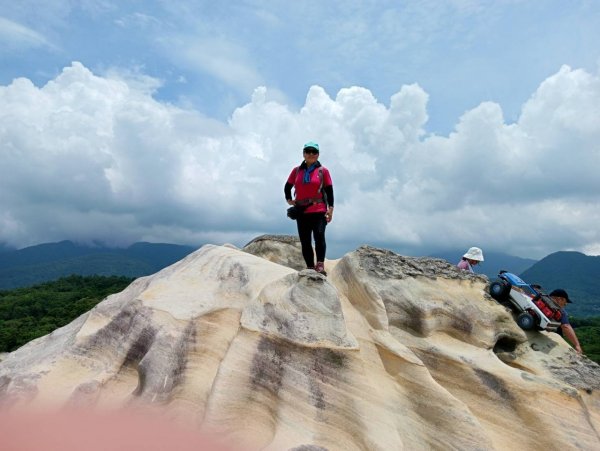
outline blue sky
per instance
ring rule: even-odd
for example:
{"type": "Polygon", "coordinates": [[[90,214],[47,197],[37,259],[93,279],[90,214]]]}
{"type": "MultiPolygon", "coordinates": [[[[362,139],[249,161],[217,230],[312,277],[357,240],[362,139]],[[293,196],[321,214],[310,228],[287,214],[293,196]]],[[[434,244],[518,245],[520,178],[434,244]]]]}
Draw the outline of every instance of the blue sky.
{"type": "Polygon", "coordinates": [[[0,153],[3,157],[0,241],[18,247],[57,239],[102,240],[118,245],[141,240],[191,243],[228,241],[240,245],[260,233],[294,233],[293,224],[285,219],[280,186],[301,155],[301,143],[315,138],[324,145],[321,161],[332,170],[339,207],[328,234],[332,254],[341,254],[364,242],[414,254],[442,248],[482,247],[534,258],[562,248],[600,254],[598,178],[600,119],[600,3],[593,1],[312,1],[296,2],[268,1],[194,2],[85,0],[21,1],[0,1],[0,153]],[[540,217],[534,226],[522,218],[540,217]]]}

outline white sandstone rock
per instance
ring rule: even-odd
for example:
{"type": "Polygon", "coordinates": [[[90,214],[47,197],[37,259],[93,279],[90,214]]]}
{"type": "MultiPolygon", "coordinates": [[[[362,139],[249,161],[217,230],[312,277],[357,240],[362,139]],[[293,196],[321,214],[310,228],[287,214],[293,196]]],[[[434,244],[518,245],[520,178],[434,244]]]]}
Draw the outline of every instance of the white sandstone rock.
{"type": "Polygon", "coordinates": [[[486,295],[487,278],[462,272],[442,260],[404,257],[384,250],[364,246],[336,261],[326,261],[329,278],[310,270],[296,271],[292,262],[302,258],[294,240],[263,237],[240,250],[232,246],[206,246],[155,275],[138,279],[122,292],[111,296],[68,325],[23,346],[0,362],[0,402],[7,407],[43,404],[118,408],[132,405],[151,407],[179,421],[217,434],[226,441],[250,450],[394,450],[437,449],[441,450],[600,449],[600,374],[598,365],[575,353],[558,335],[544,332],[523,333],[508,311],[486,295]]]}

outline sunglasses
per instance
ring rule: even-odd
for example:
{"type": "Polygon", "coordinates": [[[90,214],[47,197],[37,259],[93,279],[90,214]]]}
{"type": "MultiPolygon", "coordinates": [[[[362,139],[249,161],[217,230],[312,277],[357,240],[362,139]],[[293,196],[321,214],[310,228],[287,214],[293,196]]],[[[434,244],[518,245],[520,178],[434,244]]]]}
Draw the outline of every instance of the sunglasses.
{"type": "Polygon", "coordinates": [[[317,149],[310,147],[304,149],[304,153],[316,155],[320,153],[319,152],[317,149]]]}

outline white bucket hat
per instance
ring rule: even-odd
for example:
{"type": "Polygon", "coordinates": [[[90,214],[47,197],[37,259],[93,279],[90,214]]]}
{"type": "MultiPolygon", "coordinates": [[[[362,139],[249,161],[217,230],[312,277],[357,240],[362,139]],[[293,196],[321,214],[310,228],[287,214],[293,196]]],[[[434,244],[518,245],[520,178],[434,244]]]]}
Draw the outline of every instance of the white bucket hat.
{"type": "Polygon", "coordinates": [[[481,249],[477,247],[471,247],[463,256],[463,258],[474,260],[481,262],[485,261],[484,260],[483,254],[481,249]]]}

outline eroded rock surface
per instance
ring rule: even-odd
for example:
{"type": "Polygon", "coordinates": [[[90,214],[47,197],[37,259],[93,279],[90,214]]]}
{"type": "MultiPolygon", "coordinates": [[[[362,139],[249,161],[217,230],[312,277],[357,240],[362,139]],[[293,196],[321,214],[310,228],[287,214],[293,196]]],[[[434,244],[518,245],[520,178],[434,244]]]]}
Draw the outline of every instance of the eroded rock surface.
{"type": "Polygon", "coordinates": [[[70,324],[19,349],[0,362],[0,401],[7,407],[48,402],[61,405],[112,406],[149,405],[201,430],[217,431],[225,440],[251,450],[402,450],[426,449],[495,450],[536,449],[600,449],[600,374],[598,365],[576,354],[558,335],[544,332],[525,333],[517,327],[509,311],[486,296],[487,278],[462,272],[441,259],[404,257],[382,249],[364,246],[334,262],[328,262],[329,278],[308,270],[296,271],[290,267],[301,257],[294,239],[261,237],[242,251],[231,246],[205,246],[176,264],[152,276],[140,278],[121,293],[112,296],[70,324]]]}
{"type": "Polygon", "coordinates": [[[252,240],[243,247],[244,251],[262,258],[299,271],[306,267],[302,254],[300,242],[297,236],[285,235],[262,235],[252,240]]]}
{"type": "Polygon", "coordinates": [[[347,330],[342,310],[341,300],[336,289],[323,275],[311,270],[304,270],[298,273],[291,274],[265,286],[256,299],[250,302],[243,312],[240,324],[247,329],[278,337],[303,346],[335,348],[358,349],[358,344],[354,338],[347,330]]]}

